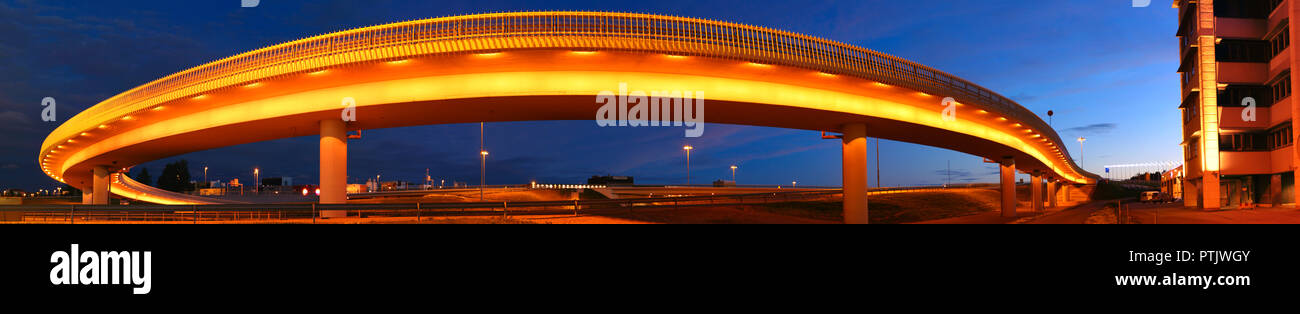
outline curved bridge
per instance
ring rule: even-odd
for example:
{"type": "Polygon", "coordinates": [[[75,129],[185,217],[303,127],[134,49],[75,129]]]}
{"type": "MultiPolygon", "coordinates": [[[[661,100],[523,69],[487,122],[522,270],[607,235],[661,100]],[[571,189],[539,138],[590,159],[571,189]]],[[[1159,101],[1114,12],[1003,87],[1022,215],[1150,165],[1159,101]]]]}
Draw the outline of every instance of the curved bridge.
{"type": "MultiPolygon", "coordinates": [[[[346,131],[431,124],[535,120],[589,120],[597,113],[596,95],[625,83],[631,90],[703,91],[705,122],[843,132],[846,221],[866,221],[866,135],[945,148],[993,159],[1003,165],[1004,199],[1016,169],[1053,181],[1084,184],[1095,179],[1072,161],[1058,135],[1033,113],[1006,98],[955,76],[889,55],[833,41],[766,28],[699,19],[639,14],[576,12],[533,12],[471,15],[411,21],[355,29],[301,39],[244,53],[181,71],[111,97],[68,120],[47,137],[38,158],[48,176],[90,192],[89,203],[107,203],[110,175],[131,165],[195,151],[295,136],[321,135],[321,203],[345,203],[346,131]],[[344,122],[340,117],[342,98],[356,100],[356,121],[344,122]],[[943,119],[943,109],[955,110],[955,119],[943,119]],[[957,100],[950,106],[941,103],[946,96],[957,100]]],[[[162,204],[198,204],[214,202],[210,199],[161,194],[124,179],[110,193],[162,204]]]]}

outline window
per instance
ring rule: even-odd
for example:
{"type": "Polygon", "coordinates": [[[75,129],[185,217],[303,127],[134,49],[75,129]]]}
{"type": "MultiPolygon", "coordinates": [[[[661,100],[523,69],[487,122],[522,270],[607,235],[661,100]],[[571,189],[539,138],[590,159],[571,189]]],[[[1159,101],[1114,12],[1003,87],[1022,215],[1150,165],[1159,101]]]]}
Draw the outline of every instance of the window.
{"type": "Polygon", "coordinates": [[[1284,50],[1289,47],[1289,26],[1283,26],[1283,29],[1269,39],[1270,51],[1270,57],[1274,57],[1281,53],[1284,50]]]}
{"type": "Polygon", "coordinates": [[[1242,106],[1243,100],[1247,97],[1252,97],[1255,101],[1255,105],[1261,107],[1266,107],[1272,105],[1270,87],[1259,85],[1230,85],[1218,93],[1218,106],[1242,106]]]}
{"type": "Polygon", "coordinates": [[[1272,55],[1270,53],[1270,45],[1269,41],[1257,40],[1226,39],[1215,45],[1216,60],[1223,62],[1269,62],[1272,55]]]}
{"type": "MultiPolygon", "coordinates": [[[[1197,112],[1199,111],[1197,109],[1199,101],[1193,100],[1191,105],[1186,106],[1183,108],[1183,112],[1184,124],[1194,122],[1192,121],[1197,121],[1198,116],[1197,112]]],[[[1195,96],[1195,94],[1192,95],[1195,96]]]]}
{"type": "MultiPolygon", "coordinates": [[[[1193,61],[1193,66],[1188,69],[1188,72],[1181,73],[1182,83],[1183,90],[1191,87],[1195,87],[1197,83],[1197,72],[1198,70],[1193,61]]],[[[1193,57],[1188,59],[1194,59],[1193,57]]]]}
{"type": "Polygon", "coordinates": [[[1287,125],[1275,128],[1268,133],[1268,140],[1270,145],[1269,149],[1274,150],[1285,147],[1290,146],[1293,141],[1291,125],[1287,123],[1287,125]]]}
{"type": "Polygon", "coordinates": [[[1279,75],[1270,85],[1272,89],[1272,101],[1275,102],[1285,99],[1291,94],[1291,82],[1289,70],[1279,75]]]}
{"type": "Polygon", "coordinates": [[[1214,12],[1216,17],[1233,18],[1242,18],[1263,19],[1268,17],[1271,11],[1270,0],[1233,0],[1229,1],[1214,1],[1214,12]]]}
{"type": "Polygon", "coordinates": [[[1266,134],[1262,132],[1258,133],[1220,134],[1220,151],[1265,151],[1270,149],[1266,142],[1266,134]]]}

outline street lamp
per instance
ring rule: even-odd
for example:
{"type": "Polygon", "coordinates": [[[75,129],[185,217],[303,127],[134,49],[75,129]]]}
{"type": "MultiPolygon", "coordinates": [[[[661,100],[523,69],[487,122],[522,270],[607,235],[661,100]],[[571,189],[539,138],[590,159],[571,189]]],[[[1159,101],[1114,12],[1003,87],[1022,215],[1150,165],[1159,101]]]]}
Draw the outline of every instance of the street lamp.
{"type": "Polygon", "coordinates": [[[731,165],[730,167],[732,174],[732,181],[734,185],[736,182],[736,176],[735,174],[738,167],[735,165],[731,165]]]}
{"type": "Polygon", "coordinates": [[[253,172],[254,178],[255,176],[254,181],[255,193],[260,193],[260,169],[255,167],[254,171],[253,172]]]}
{"type": "Polygon", "coordinates": [[[686,185],[689,186],[690,184],[690,153],[692,149],[693,151],[693,147],[689,145],[687,145],[682,148],[685,150],[686,154],[686,185]]]}
{"type": "Polygon", "coordinates": [[[480,202],[484,201],[484,196],[485,174],[485,168],[486,158],[489,153],[485,150],[481,150],[480,153],[482,157],[481,169],[480,194],[480,202]]]}
{"type": "Polygon", "coordinates": [[[1083,143],[1087,140],[1083,137],[1078,137],[1077,141],[1080,143],[1079,162],[1080,167],[1083,167],[1083,143]]]}
{"type": "MultiPolygon", "coordinates": [[[[204,171],[204,182],[206,185],[209,181],[208,180],[207,171],[208,173],[208,167],[206,166],[203,167],[204,171]]],[[[210,185],[209,187],[211,187],[210,185]]]]}

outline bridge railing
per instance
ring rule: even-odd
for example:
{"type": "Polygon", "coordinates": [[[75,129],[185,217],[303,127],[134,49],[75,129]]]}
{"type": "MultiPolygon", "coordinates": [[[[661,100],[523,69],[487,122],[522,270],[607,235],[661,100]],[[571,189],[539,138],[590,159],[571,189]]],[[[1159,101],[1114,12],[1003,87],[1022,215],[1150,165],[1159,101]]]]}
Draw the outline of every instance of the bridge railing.
{"type": "MultiPolygon", "coordinates": [[[[0,223],[73,224],[86,223],[268,223],[316,223],[321,210],[344,210],[349,217],[419,219],[434,217],[543,215],[567,215],[621,213],[638,210],[665,208],[683,209],[709,207],[749,206],[776,203],[842,200],[842,190],[829,190],[764,192],[756,193],[602,199],[541,201],[496,201],[453,203],[315,204],[309,203],[263,204],[170,205],[0,205],[0,223]]],[[[960,184],[962,185],[870,188],[869,195],[877,195],[959,189],[996,188],[990,184],[960,184]]]]}
{"type": "Polygon", "coordinates": [[[232,204],[210,205],[137,205],[125,206],[103,205],[0,205],[0,223],[102,223],[125,222],[198,223],[259,222],[315,223],[321,210],[342,210],[352,217],[387,218],[481,216],[602,214],[612,211],[628,211],[658,208],[684,208],[718,206],[738,206],[798,201],[831,200],[843,193],[837,191],[800,191],[670,197],[541,201],[496,201],[457,203],[395,203],[373,204],[232,204]]]}
{"type": "MultiPolygon", "coordinates": [[[[690,18],[640,14],[596,12],[527,12],[486,14],[427,19],[354,29],[297,40],[252,51],[212,62],[176,73],[122,93],[88,109],[74,118],[92,117],[106,121],[119,115],[146,109],[149,105],[131,106],[139,102],[174,92],[203,83],[233,77],[250,81],[312,69],[300,67],[276,67],[293,62],[300,62],[332,56],[331,61],[311,62],[310,66],[326,67],[341,64],[367,62],[437,53],[466,53],[515,49],[553,48],[633,50],[708,56],[803,67],[834,74],[850,75],[937,95],[953,97],[962,103],[976,106],[1017,121],[1044,135],[1069,156],[1058,135],[1039,117],[1008,98],[960,78],[923,65],[872,50],[810,36],[755,26],[690,18]]],[[[62,136],[50,136],[45,145],[56,144],[84,130],[65,130],[62,136]]],[[[1073,161],[1066,158],[1073,170],[1087,176],[1073,161]]]]}

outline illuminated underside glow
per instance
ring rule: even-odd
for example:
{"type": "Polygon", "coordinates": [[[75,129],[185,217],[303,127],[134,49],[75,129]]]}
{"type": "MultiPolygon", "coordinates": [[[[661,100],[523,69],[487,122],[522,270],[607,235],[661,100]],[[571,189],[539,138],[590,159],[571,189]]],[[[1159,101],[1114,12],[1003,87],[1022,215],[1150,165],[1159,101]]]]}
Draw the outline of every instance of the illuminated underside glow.
{"type": "Polygon", "coordinates": [[[184,119],[170,119],[156,122],[105,138],[73,153],[61,165],[63,171],[92,157],[154,139],[230,124],[316,112],[337,110],[337,100],[347,96],[357,99],[360,107],[421,101],[504,96],[589,95],[617,88],[612,82],[627,82],[629,87],[638,90],[703,90],[708,99],[778,105],[855,114],[897,120],[974,136],[998,143],[1026,153],[1064,176],[1067,180],[1081,182],[1085,179],[1060,170],[1044,151],[1015,135],[969,120],[943,121],[941,115],[930,109],[922,109],[919,105],[897,103],[867,96],[782,84],[721,78],[656,73],[629,72],[544,71],[540,72],[514,72],[450,75],[375,82],[322,89],[229,105],[187,115],[184,119]]]}

